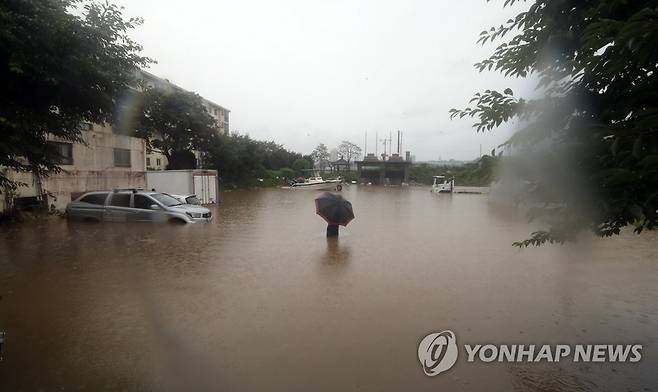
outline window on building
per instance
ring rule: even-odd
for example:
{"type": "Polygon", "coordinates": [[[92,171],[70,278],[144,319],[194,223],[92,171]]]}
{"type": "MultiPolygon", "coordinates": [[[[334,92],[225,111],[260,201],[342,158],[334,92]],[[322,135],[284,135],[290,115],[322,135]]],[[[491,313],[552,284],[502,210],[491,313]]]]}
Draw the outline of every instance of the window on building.
{"type": "Polygon", "coordinates": [[[99,205],[104,205],[108,195],[108,193],[98,193],[96,194],[90,194],[83,197],[79,200],[82,202],[99,205]]]}
{"type": "Polygon", "coordinates": [[[129,149],[115,148],[114,151],[114,166],[117,167],[131,167],[131,156],[130,151],[129,149]]]}
{"type": "Polygon", "coordinates": [[[110,203],[111,206],[122,207],[130,207],[130,203],[131,193],[114,193],[112,196],[110,203]]]}
{"type": "Polygon", "coordinates": [[[149,166],[151,165],[151,161],[150,157],[147,157],[146,160],[146,165],[149,166]]]}
{"type": "Polygon", "coordinates": [[[159,167],[161,166],[161,160],[162,159],[158,158],[156,160],[156,166],[159,167]]]}
{"type": "Polygon", "coordinates": [[[56,162],[61,165],[73,165],[72,143],[56,142],[48,142],[48,144],[54,148],[57,156],[56,162]]]}
{"type": "Polygon", "coordinates": [[[134,206],[135,208],[144,209],[150,209],[151,204],[156,204],[152,199],[144,195],[136,194],[134,196],[134,206]]]}

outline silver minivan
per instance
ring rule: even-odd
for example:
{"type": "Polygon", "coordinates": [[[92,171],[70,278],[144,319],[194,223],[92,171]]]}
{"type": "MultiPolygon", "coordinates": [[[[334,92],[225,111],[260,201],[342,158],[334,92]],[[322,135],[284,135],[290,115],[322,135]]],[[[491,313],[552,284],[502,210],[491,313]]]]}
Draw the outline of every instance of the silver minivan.
{"type": "Polygon", "coordinates": [[[69,219],[87,221],[136,222],[167,222],[178,223],[209,222],[213,218],[209,209],[199,205],[184,204],[175,198],[165,193],[151,192],[134,189],[123,190],[88,192],[68,204],[66,212],[69,219]]]}

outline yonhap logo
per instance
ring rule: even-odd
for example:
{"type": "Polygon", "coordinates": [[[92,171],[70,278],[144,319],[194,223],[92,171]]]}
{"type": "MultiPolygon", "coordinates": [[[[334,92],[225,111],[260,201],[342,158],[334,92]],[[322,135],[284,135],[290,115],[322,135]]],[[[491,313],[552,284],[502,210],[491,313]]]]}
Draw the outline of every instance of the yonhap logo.
{"type": "Polygon", "coordinates": [[[447,330],[440,332],[432,333],[423,338],[418,347],[418,357],[424,372],[428,376],[435,376],[450,369],[456,362],[458,355],[458,351],[455,334],[451,330],[447,330]]]}
{"type": "MultiPolygon", "coordinates": [[[[556,363],[561,361],[603,363],[637,363],[641,361],[643,344],[527,344],[503,344],[481,343],[479,344],[463,344],[462,348],[464,355],[463,363],[467,364],[475,362],[488,363],[556,363]]],[[[454,333],[450,329],[445,331],[432,333],[424,337],[418,345],[418,358],[425,374],[432,377],[451,369],[457,361],[459,350],[454,333]]]]}

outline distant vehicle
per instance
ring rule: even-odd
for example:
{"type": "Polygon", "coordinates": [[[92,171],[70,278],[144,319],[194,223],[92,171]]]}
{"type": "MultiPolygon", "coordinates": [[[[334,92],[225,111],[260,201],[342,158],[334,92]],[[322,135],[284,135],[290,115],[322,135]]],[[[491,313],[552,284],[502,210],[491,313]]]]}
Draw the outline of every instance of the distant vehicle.
{"type": "Polygon", "coordinates": [[[202,205],[202,204],[198,197],[194,194],[186,195],[168,194],[171,196],[175,198],[184,204],[197,205],[202,205]]]}
{"type": "Polygon", "coordinates": [[[430,192],[439,193],[452,193],[454,188],[454,179],[448,179],[444,176],[433,176],[433,184],[430,192]]]}
{"type": "Polygon", "coordinates": [[[153,191],[178,195],[196,195],[201,204],[218,204],[219,186],[218,173],[216,170],[199,169],[191,169],[189,170],[172,170],[146,171],[147,188],[153,191]]]}
{"type": "Polygon", "coordinates": [[[341,186],[342,180],[338,179],[330,180],[325,180],[319,176],[311,177],[302,181],[296,181],[291,183],[289,188],[293,189],[322,190],[337,190],[341,186]]]}
{"type": "Polygon", "coordinates": [[[209,222],[213,218],[210,210],[202,206],[186,204],[167,194],[156,192],[151,192],[134,189],[118,189],[113,191],[88,192],[68,204],[66,209],[67,217],[72,220],[91,221],[132,222],[163,222],[180,223],[209,222]]]}

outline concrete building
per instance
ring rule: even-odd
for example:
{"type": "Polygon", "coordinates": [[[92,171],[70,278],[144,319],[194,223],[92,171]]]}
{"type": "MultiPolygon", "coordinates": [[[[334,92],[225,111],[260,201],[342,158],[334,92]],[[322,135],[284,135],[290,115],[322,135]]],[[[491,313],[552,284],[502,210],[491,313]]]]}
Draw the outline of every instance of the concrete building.
{"type": "MultiPolygon", "coordinates": [[[[219,132],[222,134],[229,134],[229,110],[207,99],[202,97],[204,105],[212,117],[217,121],[219,132]]],[[[175,89],[185,91],[184,89],[172,83],[166,79],[158,77],[146,71],[140,70],[137,77],[141,82],[141,88],[175,89]]],[[[164,155],[158,152],[153,151],[148,152],[146,164],[148,170],[165,170],[168,164],[167,159],[164,155]]],[[[201,162],[201,156],[197,154],[197,162],[201,162]]]]}
{"type": "MultiPolygon", "coordinates": [[[[202,98],[205,106],[209,113],[217,122],[220,133],[227,134],[229,133],[229,116],[230,110],[227,109],[203,97],[202,98]]],[[[137,75],[137,79],[141,81],[143,85],[142,88],[176,89],[182,91],[188,91],[164,78],[161,78],[141,69],[137,75]]]]}
{"type": "Polygon", "coordinates": [[[390,156],[382,154],[382,159],[378,159],[373,153],[368,153],[363,160],[356,162],[359,180],[360,183],[371,183],[377,185],[399,185],[408,182],[409,172],[412,162],[404,160],[396,152],[390,156]]]}
{"type": "MultiPolygon", "coordinates": [[[[0,195],[0,213],[11,203],[19,206],[39,205],[63,209],[69,201],[80,193],[97,190],[109,190],[115,188],[146,188],[146,170],[164,170],[168,163],[163,154],[147,152],[145,140],[130,136],[134,106],[135,90],[147,88],[165,88],[183,89],[146,71],[137,71],[138,84],[121,99],[119,105],[120,116],[119,125],[113,126],[84,123],[82,135],[85,143],[81,144],[50,138],[49,142],[58,148],[63,158],[61,164],[62,172],[43,178],[36,178],[30,173],[17,172],[1,168],[8,178],[28,185],[17,188],[16,194],[8,198],[4,190],[0,195]]],[[[210,115],[217,120],[219,131],[225,134],[229,132],[229,110],[204,98],[204,103],[210,115]]],[[[201,158],[197,153],[197,159],[201,158]]]]}
{"type": "MultiPolygon", "coordinates": [[[[12,202],[19,207],[26,207],[30,205],[38,205],[52,207],[62,210],[71,199],[84,192],[117,188],[146,188],[146,145],[143,139],[119,134],[112,127],[88,123],[84,123],[82,134],[85,144],[67,142],[51,137],[48,142],[57,147],[62,157],[61,166],[63,172],[39,179],[30,173],[24,173],[4,169],[6,174],[11,179],[28,185],[18,188],[12,202]]],[[[7,206],[7,192],[3,192],[0,196],[0,212],[7,206]]]]}

